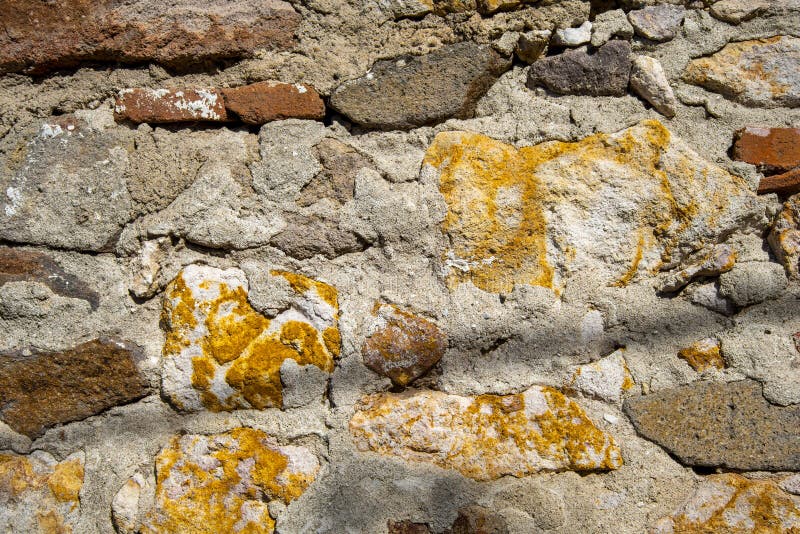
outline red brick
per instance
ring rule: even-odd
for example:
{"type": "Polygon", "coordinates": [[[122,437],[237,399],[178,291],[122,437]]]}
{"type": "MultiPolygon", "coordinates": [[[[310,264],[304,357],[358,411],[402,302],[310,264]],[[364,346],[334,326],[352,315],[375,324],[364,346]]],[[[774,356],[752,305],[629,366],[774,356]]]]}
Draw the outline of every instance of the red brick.
{"type": "Polygon", "coordinates": [[[764,177],[759,184],[758,190],[758,194],[777,193],[783,195],[791,195],[800,192],[800,166],[790,171],[782,174],[764,177]]]}
{"type": "Polygon", "coordinates": [[[178,90],[137,88],[121,90],[117,97],[115,108],[115,119],[120,120],[129,120],[136,123],[159,123],[204,121],[205,122],[219,122],[228,120],[221,93],[214,89],[186,89],[178,90]]]}
{"type": "Polygon", "coordinates": [[[764,172],[781,172],[790,170],[800,165],[800,128],[765,128],[749,126],[740,130],[736,134],[733,149],[734,159],[756,165],[764,172]]]}
{"type": "Polygon", "coordinates": [[[276,82],[261,82],[245,86],[221,90],[224,97],[226,107],[229,112],[236,115],[244,122],[250,124],[263,124],[270,121],[292,118],[305,119],[323,119],[325,112],[325,106],[320,96],[313,87],[301,84],[291,84],[276,82]]]}

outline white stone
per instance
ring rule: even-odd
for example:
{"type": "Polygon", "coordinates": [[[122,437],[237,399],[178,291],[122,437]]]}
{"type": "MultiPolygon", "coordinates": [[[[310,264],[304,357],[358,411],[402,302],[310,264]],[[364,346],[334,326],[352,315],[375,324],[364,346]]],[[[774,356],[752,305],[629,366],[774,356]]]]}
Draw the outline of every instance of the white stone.
{"type": "Polygon", "coordinates": [[[591,39],[592,33],[592,23],[587,21],[577,28],[565,28],[556,30],[552,38],[553,44],[558,46],[575,47],[588,43],[591,39]]]}

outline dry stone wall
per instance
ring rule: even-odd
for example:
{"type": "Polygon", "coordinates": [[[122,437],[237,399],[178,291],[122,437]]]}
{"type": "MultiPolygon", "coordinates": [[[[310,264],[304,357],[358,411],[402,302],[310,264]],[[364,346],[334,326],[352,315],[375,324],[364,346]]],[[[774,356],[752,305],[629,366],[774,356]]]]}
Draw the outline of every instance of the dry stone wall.
{"type": "Polygon", "coordinates": [[[800,0],[341,0],[171,1],[0,0],[0,531],[27,533],[361,533],[365,534],[800,533],[800,0]]]}

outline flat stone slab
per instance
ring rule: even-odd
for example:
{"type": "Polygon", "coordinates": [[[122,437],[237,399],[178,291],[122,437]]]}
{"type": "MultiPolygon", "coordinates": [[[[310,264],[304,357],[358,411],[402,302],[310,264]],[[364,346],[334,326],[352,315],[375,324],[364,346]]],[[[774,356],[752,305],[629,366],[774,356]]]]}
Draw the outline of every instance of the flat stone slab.
{"type": "Polygon", "coordinates": [[[720,467],[732,469],[776,471],[800,469],[800,405],[782,407],[770,404],[762,395],[762,387],[758,382],[747,380],[732,383],[709,382],[695,382],[689,385],[628,399],[624,404],[624,411],[630,418],[639,434],[663,447],[687,466],[720,467]]]}
{"type": "Polygon", "coordinates": [[[527,85],[531,88],[540,85],[558,94],[565,94],[595,96],[624,96],[627,91],[631,70],[631,49],[628,41],[610,41],[591,54],[584,50],[570,50],[557,55],[542,58],[534,62],[529,71],[527,85]]]}
{"type": "Polygon", "coordinates": [[[450,118],[471,118],[478,101],[486,92],[498,76],[510,68],[511,60],[502,57],[489,47],[466,42],[447,46],[423,56],[405,56],[376,62],[365,76],[344,83],[335,89],[330,100],[331,106],[354,122],[367,127],[385,129],[405,129],[438,123],[450,118]]]}
{"type": "Polygon", "coordinates": [[[167,3],[154,1],[122,2],[107,0],[88,2],[81,0],[57,0],[53,2],[42,2],[38,0],[1,0],[0,12],[4,14],[0,27],[0,72],[44,73],[50,70],[74,67],[86,62],[159,63],[171,66],[183,66],[213,60],[251,56],[256,49],[282,50],[294,45],[294,33],[300,22],[300,16],[289,3],[279,0],[236,1],[214,0],[183,0],[167,3]]]}

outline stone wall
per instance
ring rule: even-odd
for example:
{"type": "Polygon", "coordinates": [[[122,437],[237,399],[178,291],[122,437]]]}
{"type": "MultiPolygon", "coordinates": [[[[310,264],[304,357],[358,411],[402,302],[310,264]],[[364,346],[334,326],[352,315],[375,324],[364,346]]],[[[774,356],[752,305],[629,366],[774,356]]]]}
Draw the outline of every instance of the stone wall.
{"type": "Polygon", "coordinates": [[[0,0],[0,531],[25,533],[615,533],[800,533],[800,0],[172,0],[0,0]]]}

